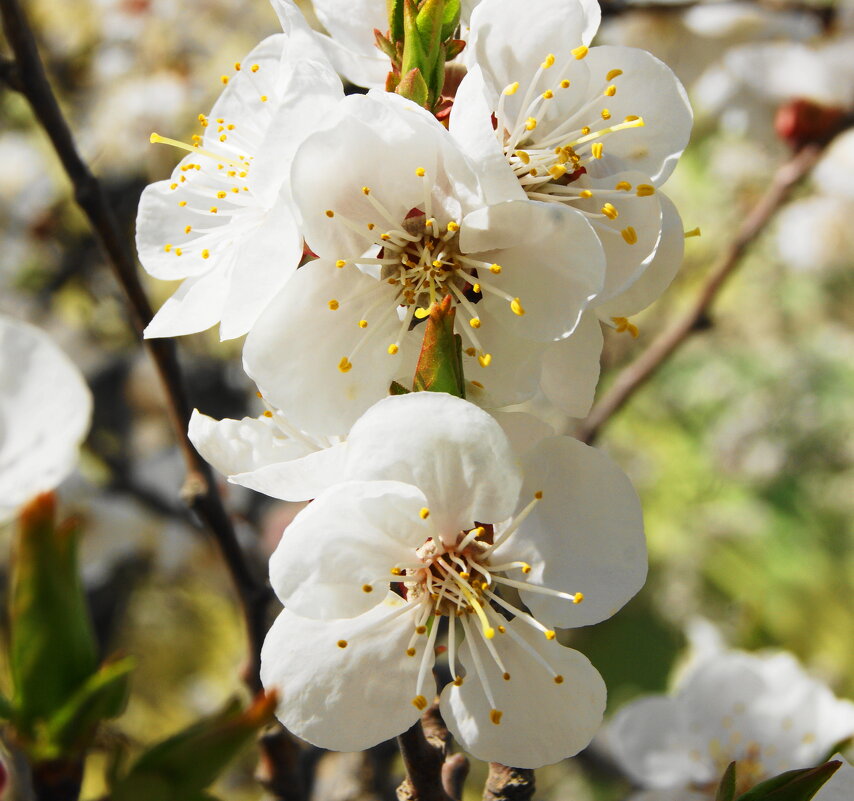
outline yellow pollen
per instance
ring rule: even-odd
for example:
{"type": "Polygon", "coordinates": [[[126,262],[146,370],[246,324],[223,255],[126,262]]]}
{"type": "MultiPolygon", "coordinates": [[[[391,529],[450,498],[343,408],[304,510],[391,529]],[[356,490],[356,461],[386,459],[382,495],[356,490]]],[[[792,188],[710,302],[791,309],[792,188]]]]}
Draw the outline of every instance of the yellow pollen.
{"type": "Polygon", "coordinates": [[[454,685],[460,687],[463,683],[463,677],[462,677],[458,675],[454,678],[453,683],[454,685]]]}
{"type": "Polygon", "coordinates": [[[548,169],[549,173],[554,180],[561,178],[567,171],[567,169],[564,165],[560,164],[555,164],[548,169]]]}
{"type": "Polygon", "coordinates": [[[588,47],[582,45],[573,49],[571,52],[575,59],[580,60],[584,58],[588,54],[589,50],[588,47]]]}
{"type": "Polygon", "coordinates": [[[235,61],[234,68],[236,71],[240,71],[241,69],[241,64],[240,62],[236,62],[235,61]]]}
{"type": "Polygon", "coordinates": [[[224,199],[227,195],[226,191],[221,190],[216,193],[216,197],[219,199],[224,199]]]}
{"type": "Polygon", "coordinates": [[[472,285],[472,290],[476,293],[481,293],[481,285],[480,283],[476,283],[472,285]]]}
{"type": "Polygon", "coordinates": [[[552,67],[555,62],[555,58],[554,54],[549,53],[543,63],[541,65],[543,69],[548,69],[552,67]]]}
{"type": "Polygon", "coordinates": [[[435,260],[432,262],[432,266],[437,269],[441,268],[443,266],[444,262],[440,260],[435,260]]]}
{"type": "Polygon", "coordinates": [[[697,227],[688,231],[684,232],[684,237],[686,238],[697,237],[701,236],[701,229],[697,227]]]}
{"type": "Polygon", "coordinates": [[[555,684],[561,684],[564,682],[564,678],[562,675],[558,674],[556,675],[555,675],[553,680],[555,684]]]}
{"type": "Polygon", "coordinates": [[[502,677],[505,681],[509,681],[511,677],[511,676],[508,672],[504,672],[502,675],[502,677]]]}
{"type": "Polygon", "coordinates": [[[181,201],[179,201],[178,204],[181,207],[183,207],[187,205],[187,201],[183,200],[181,201]]]}
{"type": "Polygon", "coordinates": [[[630,245],[637,244],[638,238],[636,231],[632,226],[629,226],[621,231],[621,235],[625,242],[630,245]]]}
{"type": "Polygon", "coordinates": [[[419,515],[422,520],[426,520],[429,516],[430,515],[430,511],[428,507],[424,507],[420,509],[419,515]]]}
{"type": "Polygon", "coordinates": [[[536,491],[534,495],[535,499],[540,500],[543,498],[543,492],[541,491],[536,491]]]}
{"type": "Polygon", "coordinates": [[[522,316],[525,314],[525,310],[522,306],[518,297],[516,297],[511,301],[510,306],[512,312],[518,316],[522,316]]]}
{"type": "Polygon", "coordinates": [[[577,592],[574,597],[573,599],[573,603],[576,604],[583,602],[584,598],[585,597],[583,593],[579,592],[577,592]]]}
{"type": "Polygon", "coordinates": [[[337,642],[337,646],[342,649],[347,647],[348,643],[347,641],[342,639],[337,642]]]}
{"type": "Polygon", "coordinates": [[[352,364],[347,357],[343,357],[338,364],[338,368],[340,372],[345,373],[349,372],[352,368],[352,364]]]}
{"type": "Polygon", "coordinates": [[[164,251],[168,253],[169,252],[170,252],[173,246],[171,245],[173,244],[165,244],[164,247],[164,251]]]}
{"type": "Polygon", "coordinates": [[[603,155],[604,148],[602,142],[596,142],[591,147],[591,153],[594,159],[601,159],[603,155]]]}
{"type": "Polygon", "coordinates": [[[192,226],[188,225],[185,228],[185,234],[189,234],[192,230],[192,226]]]}
{"type": "Polygon", "coordinates": [[[403,574],[403,570],[401,568],[395,567],[390,570],[391,575],[399,576],[403,574]]]}
{"type": "Polygon", "coordinates": [[[521,568],[523,574],[528,574],[530,573],[532,569],[530,565],[526,563],[522,563],[521,568]]]}
{"type": "Polygon", "coordinates": [[[417,319],[424,319],[429,316],[430,311],[429,308],[423,308],[419,307],[415,310],[414,314],[417,319]]]}
{"type": "Polygon", "coordinates": [[[469,322],[470,326],[475,329],[477,329],[481,327],[481,321],[478,317],[474,317],[469,320],[469,322]]]}
{"type": "Polygon", "coordinates": [[[170,185],[170,189],[173,190],[177,189],[178,187],[178,183],[173,183],[170,185]]]}
{"type": "Polygon", "coordinates": [[[638,184],[636,188],[636,195],[640,197],[652,196],[655,192],[655,188],[651,185],[647,184],[638,184]]]}
{"type": "Polygon", "coordinates": [[[519,82],[514,82],[509,85],[503,90],[503,94],[508,96],[512,96],[518,91],[519,87],[519,82]]]}
{"type": "Polygon", "coordinates": [[[556,635],[555,631],[551,630],[545,630],[544,635],[547,640],[551,641],[555,639],[556,635]]]}
{"type": "Polygon", "coordinates": [[[201,255],[203,259],[208,259],[210,255],[210,251],[208,249],[204,249],[201,251],[201,255]]]}
{"type": "Polygon", "coordinates": [[[625,122],[634,122],[641,121],[640,117],[636,115],[629,115],[625,117],[625,122]]]}
{"type": "Polygon", "coordinates": [[[478,355],[478,361],[481,366],[485,368],[490,364],[492,359],[491,354],[486,353],[484,354],[478,355]]]}
{"type": "Polygon", "coordinates": [[[392,238],[391,237],[388,233],[384,233],[380,235],[380,238],[384,241],[388,241],[392,238]]]}
{"type": "Polygon", "coordinates": [[[526,122],[525,125],[526,130],[530,131],[534,130],[537,126],[537,120],[533,117],[529,117],[526,122]]]}
{"type": "Polygon", "coordinates": [[[614,322],[616,327],[615,330],[619,333],[628,332],[632,338],[637,338],[639,334],[639,328],[626,317],[611,317],[612,321],[614,322]]]}
{"type": "Polygon", "coordinates": [[[256,73],[260,68],[258,64],[253,64],[250,69],[254,73],[256,73]]]}
{"type": "Polygon", "coordinates": [[[606,88],[604,92],[604,96],[613,97],[616,93],[616,86],[611,85],[606,88]]]}
{"type": "Polygon", "coordinates": [[[205,125],[209,122],[207,118],[204,114],[200,113],[197,118],[200,124],[205,125]]]}
{"type": "Polygon", "coordinates": [[[175,248],[174,252],[176,256],[181,256],[182,254],[182,249],[180,248],[175,248]]]}
{"type": "Polygon", "coordinates": [[[335,265],[336,268],[340,269],[347,265],[345,260],[338,259],[340,260],[336,260],[335,265]]]}
{"type": "Polygon", "coordinates": [[[368,322],[363,319],[358,322],[358,326],[363,329],[368,327],[368,322]]]}
{"type": "Polygon", "coordinates": [[[490,265],[489,270],[494,274],[500,274],[502,270],[502,268],[499,264],[495,263],[494,263],[490,265]]]}
{"type": "Polygon", "coordinates": [[[425,634],[427,630],[426,626],[422,625],[418,626],[417,626],[415,630],[417,634],[421,635],[425,634]]]}
{"type": "Polygon", "coordinates": [[[221,77],[221,81],[224,85],[228,84],[230,78],[226,75],[222,75],[221,77]]]}
{"type": "Polygon", "coordinates": [[[591,190],[585,189],[585,190],[580,191],[579,196],[583,198],[589,198],[593,197],[593,193],[591,190]]]}
{"type": "Polygon", "coordinates": [[[262,415],[267,418],[272,418],[273,416],[273,412],[269,410],[265,410],[262,415]]]}
{"type": "Polygon", "coordinates": [[[362,587],[362,591],[365,593],[370,593],[374,590],[373,589],[372,585],[368,584],[364,584],[362,587]]]}
{"type": "Polygon", "coordinates": [[[492,709],[490,712],[490,719],[493,724],[498,725],[500,724],[502,716],[502,712],[496,709],[492,709]]]}
{"type": "Polygon", "coordinates": [[[551,99],[554,97],[554,93],[550,90],[546,90],[542,95],[543,100],[544,99],[551,99]]]}
{"type": "Polygon", "coordinates": [[[615,190],[620,191],[631,191],[632,186],[629,182],[625,181],[619,181],[615,186],[615,190]]]}
{"type": "Polygon", "coordinates": [[[609,219],[613,220],[618,217],[618,212],[616,208],[610,203],[605,203],[601,209],[601,213],[609,219]]]}
{"type": "MultiPolygon", "coordinates": [[[[469,575],[471,574],[466,571],[461,571],[459,574],[462,579],[468,580],[471,576],[469,575]]],[[[477,582],[473,582],[473,586],[476,586],[477,582]]]]}
{"type": "Polygon", "coordinates": [[[218,212],[218,208],[216,206],[212,206],[209,210],[210,213],[215,214],[218,212]]]}
{"type": "Polygon", "coordinates": [[[260,98],[262,102],[267,102],[268,100],[268,96],[266,95],[261,95],[260,98]]]}
{"type": "Polygon", "coordinates": [[[606,81],[611,81],[615,78],[623,74],[623,70],[615,68],[609,71],[606,76],[606,81]]]}
{"type": "Polygon", "coordinates": [[[417,167],[415,171],[416,176],[420,177],[424,177],[426,173],[426,172],[425,168],[421,167],[417,167]]]}
{"type": "Polygon", "coordinates": [[[529,172],[529,173],[532,177],[536,177],[538,174],[538,169],[536,168],[532,168],[529,172]]]}
{"type": "Polygon", "coordinates": [[[476,352],[475,348],[471,347],[469,347],[464,350],[464,351],[468,356],[473,357],[475,356],[476,352]]]}
{"type": "Polygon", "coordinates": [[[416,649],[411,647],[406,650],[406,655],[410,657],[414,657],[416,654],[416,649]]]}
{"type": "Polygon", "coordinates": [[[448,232],[457,232],[459,229],[459,225],[455,222],[453,221],[449,221],[446,227],[448,232]]]}
{"type": "Polygon", "coordinates": [[[363,186],[361,190],[363,194],[367,196],[371,193],[371,189],[367,186],[363,186]]]}
{"type": "Polygon", "coordinates": [[[387,351],[389,355],[393,355],[397,354],[399,350],[399,346],[393,343],[388,346],[388,347],[387,351]]]}
{"type": "Polygon", "coordinates": [[[590,134],[591,130],[589,126],[584,126],[581,128],[581,132],[583,136],[586,136],[590,134]]]}
{"type": "Polygon", "coordinates": [[[220,143],[221,142],[225,142],[227,140],[227,136],[226,134],[222,134],[219,138],[220,143]]]}
{"type": "Polygon", "coordinates": [[[611,112],[607,109],[603,109],[601,112],[601,116],[603,120],[607,120],[611,118],[611,112]]]}
{"type": "Polygon", "coordinates": [[[335,212],[330,209],[329,209],[325,211],[325,215],[329,218],[333,218],[334,217],[334,213],[335,212]]]}
{"type": "Polygon", "coordinates": [[[504,625],[499,625],[498,628],[498,632],[501,634],[505,634],[506,632],[506,627],[502,626],[504,625]]]}
{"type": "Polygon", "coordinates": [[[565,79],[560,82],[560,87],[564,89],[568,88],[571,84],[570,80],[565,79]]]}
{"type": "Polygon", "coordinates": [[[340,305],[338,300],[336,299],[330,299],[328,302],[328,308],[333,311],[334,311],[338,309],[340,305]]]}

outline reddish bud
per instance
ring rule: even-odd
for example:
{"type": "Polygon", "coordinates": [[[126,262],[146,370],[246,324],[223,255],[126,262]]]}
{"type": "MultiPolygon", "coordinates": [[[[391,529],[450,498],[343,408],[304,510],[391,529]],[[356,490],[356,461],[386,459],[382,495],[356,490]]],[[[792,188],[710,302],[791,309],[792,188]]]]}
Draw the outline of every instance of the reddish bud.
{"type": "Polygon", "coordinates": [[[779,137],[789,144],[794,150],[798,150],[809,144],[822,144],[827,142],[842,129],[845,118],[845,111],[841,108],[823,106],[807,99],[796,99],[778,107],[775,119],[775,129],[779,137]]]}

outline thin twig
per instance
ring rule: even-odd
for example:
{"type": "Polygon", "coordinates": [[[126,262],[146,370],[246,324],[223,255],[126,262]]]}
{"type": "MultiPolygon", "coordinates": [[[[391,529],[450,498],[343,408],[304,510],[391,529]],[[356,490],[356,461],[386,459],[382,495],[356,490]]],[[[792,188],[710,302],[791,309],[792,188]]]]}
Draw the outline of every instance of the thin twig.
{"type": "MultiPolygon", "coordinates": [[[[5,34],[14,55],[14,69],[4,69],[4,74],[16,76],[17,87],[26,98],[43,129],[47,133],[73,187],[75,200],[86,215],[127,297],[134,326],[141,339],[143,329],[152,317],[152,310],[137,275],[135,262],[98,181],[78,153],[71,133],[46,76],[33,34],[18,0],[0,0],[0,6],[5,34]]],[[[167,397],[168,412],[187,466],[187,480],[182,491],[182,497],[211,530],[226,562],[239,596],[246,620],[251,649],[251,665],[245,678],[252,691],[260,690],[258,670],[260,649],[266,630],[266,616],[270,593],[265,583],[256,576],[239,544],[230,520],[223,506],[210,468],[194,449],[187,436],[190,409],[173,341],[165,339],[145,340],[145,345],[155,364],[167,397]]]]}
{"type": "Polygon", "coordinates": [[[406,777],[397,790],[398,801],[451,801],[461,798],[462,785],[468,772],[468,761],[459,754],[448,758],[448,747],[450,743],[450,735],[442,720],[437,704],[424,711],[422,719],[397,738],[406,771],[406,777]]]}
{"type": "Polygon", "coordinates": [[[668,358],[687,340],[694,334],[709,327],[709,311],[727,280],[739,265],[749,246],[754,242],[786,200],[794,186],[807,176],[823,152],[823,147],[811,145],[802,149],[778,168],[767,190],[740,227],[732,240],[711,270],[708,278],[688,312],[670,328],[664,332],[633,362],[622,371],[602,398],[575,432],[577,438],[589,444],[595,441],[602,428],[657,371],[668,358]]]}
{"type": "Polygon", "coordinates": [[[515,768],[492,762],[489,766],[489,772],[483,795],[483,801],[530,801],[535,791],[535,780],[534,771],[530,769],[515,768]]]}

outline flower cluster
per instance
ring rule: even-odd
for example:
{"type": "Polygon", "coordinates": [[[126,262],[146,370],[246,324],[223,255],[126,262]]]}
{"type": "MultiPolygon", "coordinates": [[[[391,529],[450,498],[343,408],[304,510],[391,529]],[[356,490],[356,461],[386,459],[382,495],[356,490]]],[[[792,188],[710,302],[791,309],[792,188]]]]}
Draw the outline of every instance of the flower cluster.
{"type": "Polygon", "coordinates": [[[506,408],[535,398],[575,417],[587,413],[598,378],[602,323],[637,334],[628,317],[652,303],[667,287],[681,261],[684,236],[677,210],[660,190],[688,141],[692,117],[683,88],[665,65],[642,50],[590,46],[600,20],[597,2],[535,0],[521,27],[516,0],[406,4],[420,24],[407,23],[399,2],[314,3],[329,36],[312,33],[291,0],[272,0],[283,27],[223,76],[224,91],[189,144],[153,134],[151,138],[189,151],[168,180],[147,187],[136,227],[141,262],[153,276],[184,281],[151,322],[147,336],[170,336],[204,330],[218,322],[223,339],[247,334],[242,359],[265,407],[258,419],[215,421],[196,412],[189,435],[203,456],[236,483],[285,500],[313,500],[286,530],[270,564],[272,586],[285,606],[264,646],[262,679],[280,691],[280,719],[296,734],[322,747],[349,750],[368,747],[408,729],[437,694],[436,678],[449,677],[440,695],[440,712],[459,743],[477,757],[529,768],[556,761],[585,747],[601,721],[606,693],[600,676],[582,655],[558,643],[556,630],[593,624],[612,615],[641,587],[646,574],[645,544],[638,501],[624,474],[604,455],[569,438],[548,436],[543,423],[506,408]],[[424,363],[443,358],[457,362],[458,384],[408,392],[424,363]],[[437,356],[426,336],[440,307],[451,322],[450,349],[437,356]],[[345,97],[338,72],[371,90],[345,97]]]}

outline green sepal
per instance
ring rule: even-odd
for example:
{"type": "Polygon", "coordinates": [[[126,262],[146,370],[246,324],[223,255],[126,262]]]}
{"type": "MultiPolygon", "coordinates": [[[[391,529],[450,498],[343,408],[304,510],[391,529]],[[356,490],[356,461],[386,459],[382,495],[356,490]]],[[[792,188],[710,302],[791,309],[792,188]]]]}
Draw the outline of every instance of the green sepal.
{"type": "Polygon", "coordinates": [[[456,31],[459,25],[461,12],[461,4],[460,0],[445,0],[445,3],[442,20],[441,34],[440,38],[443,43],[447,41],[456,31]]]}
{"type": "Polygon", "coordinates": [[[441,50],[445,0],[426,0],[421,7],[416,18],[416,24],[425,56],[421,69],[428,88],[428,102],[432,105],[440,95],[444,81],[444,54],[441,50]]]}
{"type": "Polygon", "coordinates": [[[97,669],[97,650],[82,584],[77,571],[77,548],[78,524],[73,520],[56,527],[55,522],[56,502],[53,494],[43,494],[33,501],[22,511],[12,559],[10,583],[10,662],[14,691],[15,725],[25,737],[33,735],[35,721],[51,719],[97,669]]]}
{"type": "Polygon", "coordinates": [[[760,783],[738,797],[737,801],[810,801],[842,764],[839,760],[828,762],[815,768],[798,769],[785,772],[760,783]]]}
{"type": "Polygon", "coordinates": [[[405,0],[386,0],[389,25],[389,37],[393,43],[402,43],[404,36],[404,6],[405,0]]]}
{"type": "Polygon", "coordinates": [[[43,730],[47,746],[53,753],[39,754],[40,758],[54,758],[85,750],[91,740],[98,725],[102,720],[118,716],[126,705],[129,689],[129,675],[137,663],[131,656],[105,662],[47,722],[43,730]]]}
{"type": "Polygon", "coordinates": [[[275,694],[259,695],[247,709],[242,710],[239,701],[233,700],[217,714],[199,721],[143,753],[124,778],[119,780],[112,788],[111,798],[116,801],[184,801],[209,798],[204,791],[214,781],[224,768],[255,735],[258,730],[272,721],[277,701],[275,694]]]}
{"type": "Polygon", "coordinates": [[[418,12],[414,0],[404,0],[403,19],[404,30],[403,43],[403,52],[401,66],[401,72],[404,76],[414,70],[422,70],[427,66],[426,55],[418,28],[417,21],[418,12]]]}
{"type": "Polygon", "coordinates": [[[414,391],[425,391],[444,392],[465,399],[465,384],[462,362],[462,338],[454,332],[455,308],[451,306],[451,295],[446,295],[440,303],[434,303],[427,318],[422,347],[416,369],[413,385],[414,391]]]}
{"type": "Polygon", "coordinates": [[[397,58],[397,52],[394,43],[381,33],[378,29],[374,29],[375,42],[376,46],[390,59],[393,65],[397,58]]]}
{"type": "Polygon", "coordinates": [[[727,767],[723,775],[715,797],[715,801],[733,801],[736,789],[736,764],[733,760],[727,767]]]}
{"type": "Polygon", "coordinates": [[[466,43],[464,40],[460,40],[452,39],[445,44],[445,60],[449,61],[457,57],[465,49],[466,43]]]}
{"type": "Polygon", "coordinates": [[[416,68],[403,75],[398,84],[396,89],[396,93],[414,102],[420,106],[426,108],[428,103],[428,89],[420,70],[416,68]]]}
{"type": "Polygon", "coordinates": [[[398,382],[392,380],[389,391],[390,395],[400,395],[409,394],[411,391],[398,382]]]}

